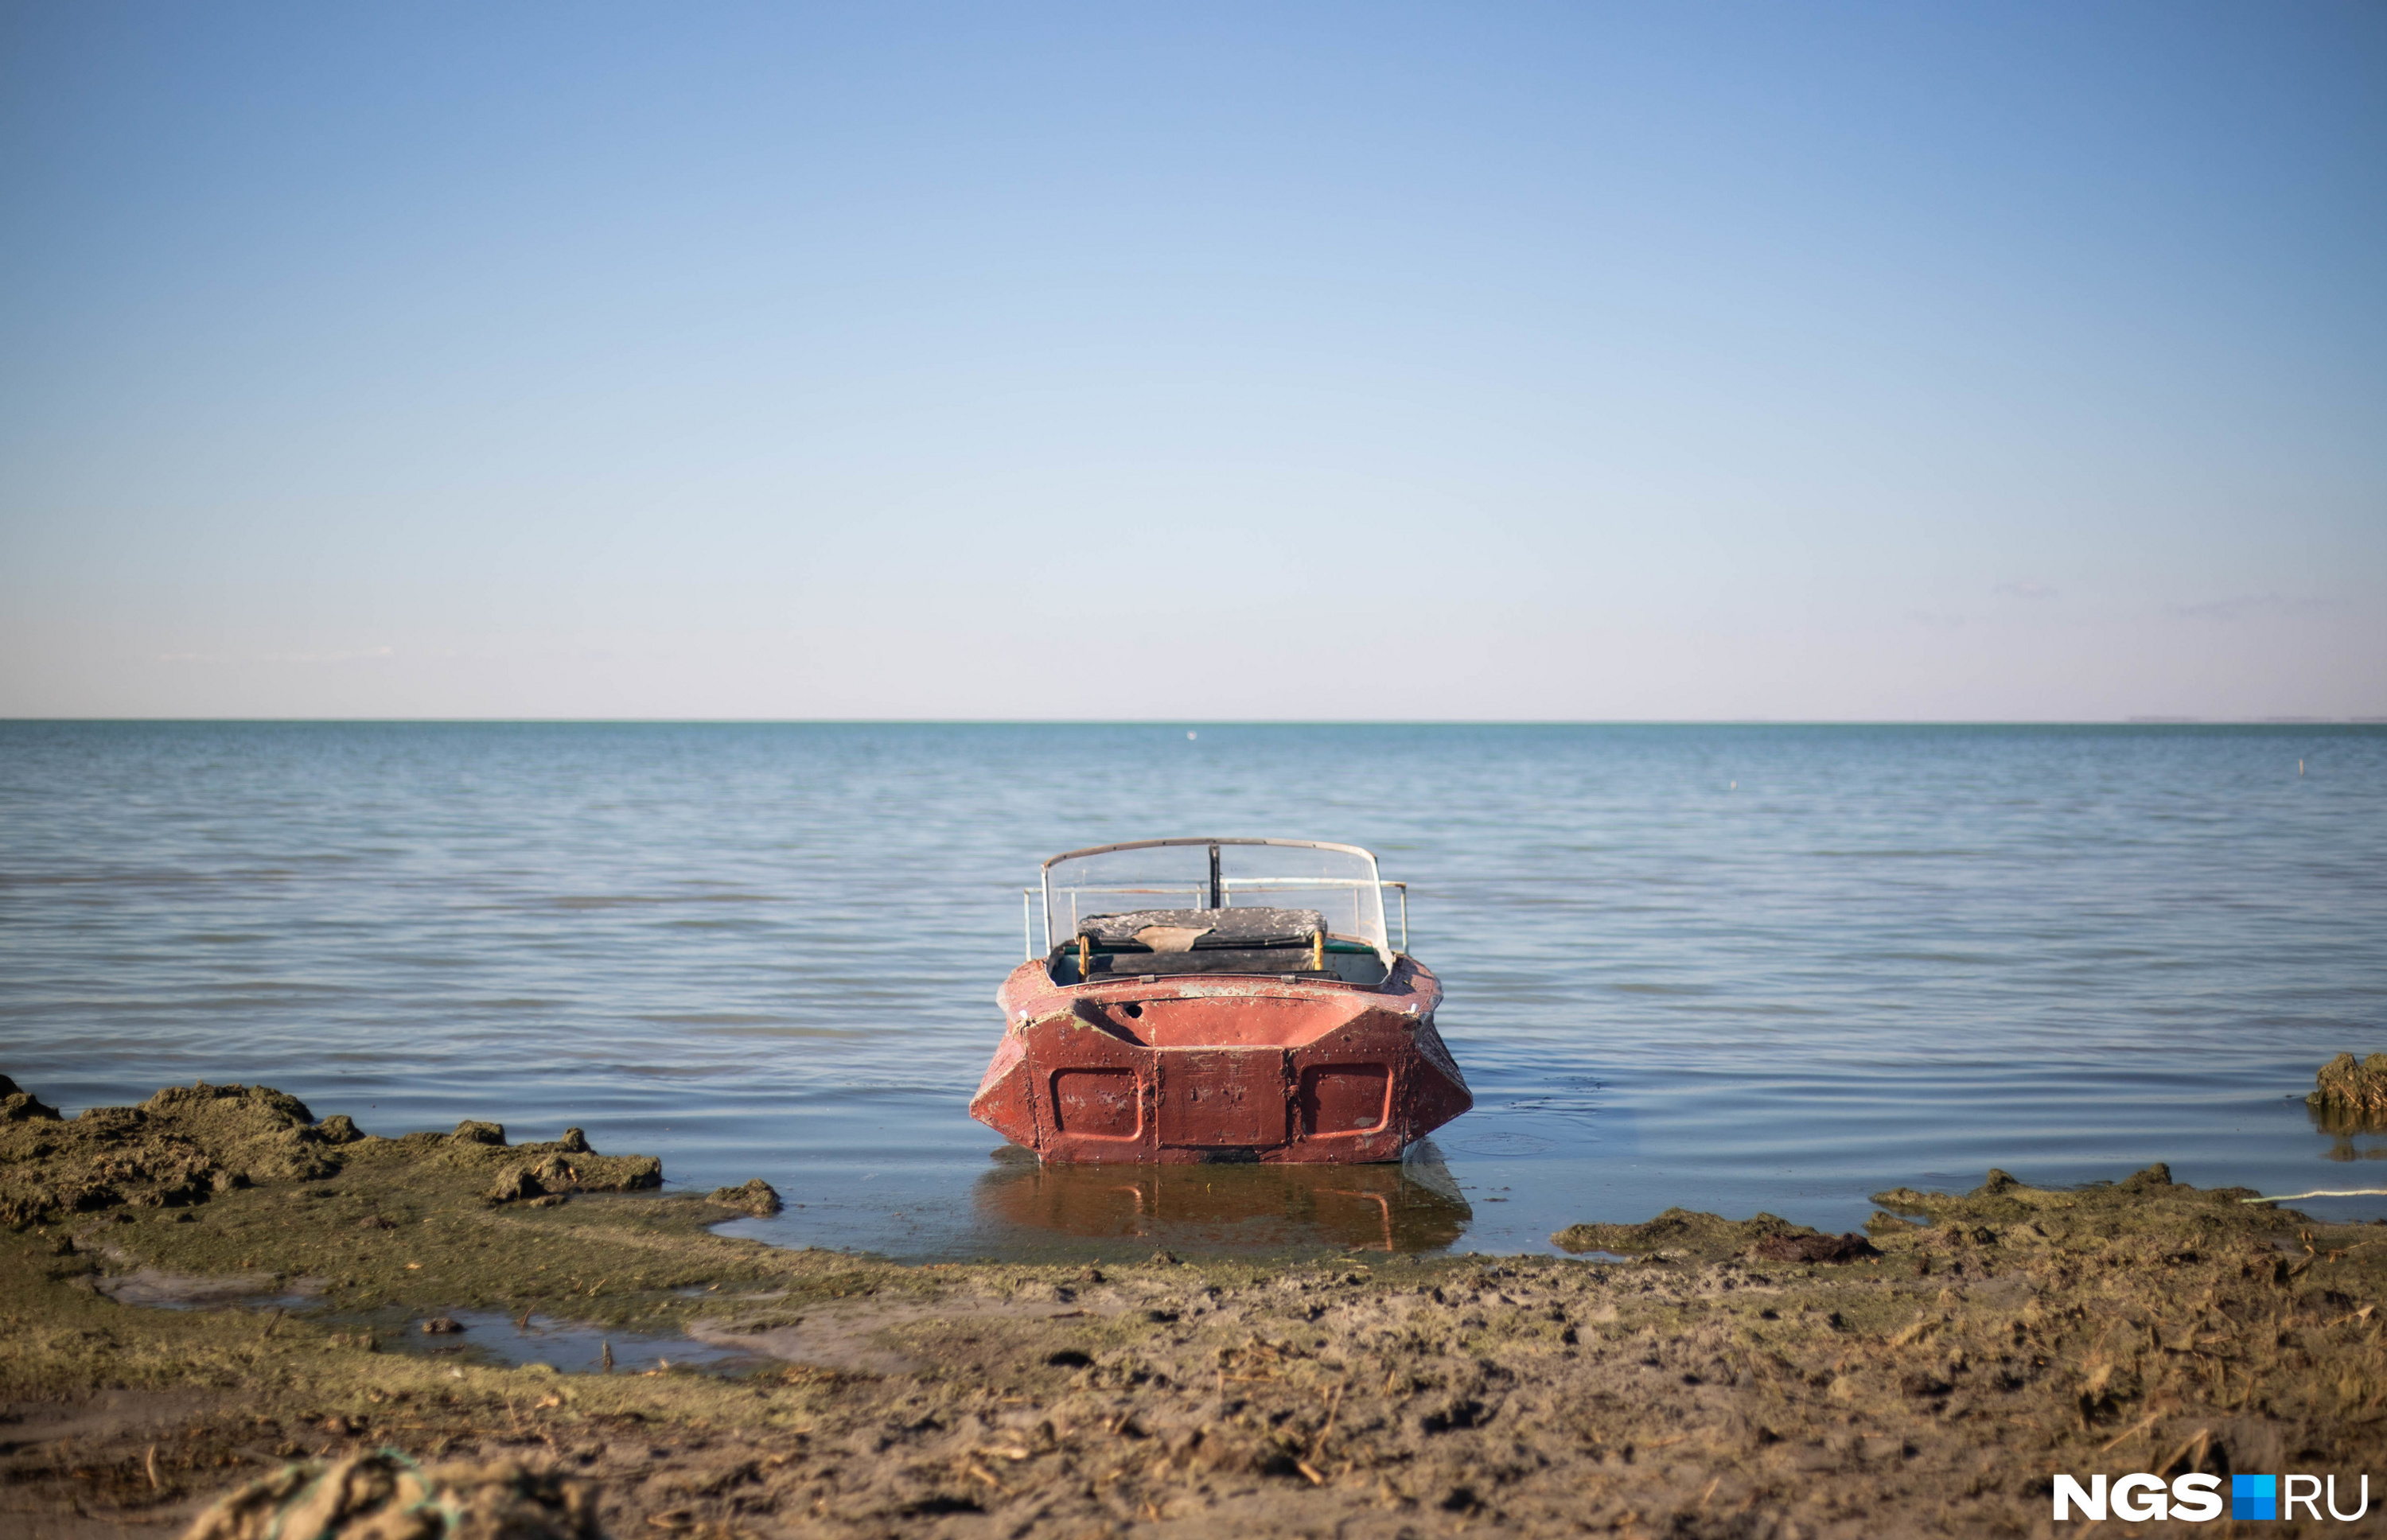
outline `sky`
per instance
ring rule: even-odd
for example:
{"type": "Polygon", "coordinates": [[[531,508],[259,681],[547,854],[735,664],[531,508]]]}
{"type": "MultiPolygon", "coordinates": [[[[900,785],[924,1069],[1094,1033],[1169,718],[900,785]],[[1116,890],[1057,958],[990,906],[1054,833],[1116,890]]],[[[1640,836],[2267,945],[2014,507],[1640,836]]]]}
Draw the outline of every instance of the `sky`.
{"type": "Polygon", "coordinates": [[[2387,11],[2366,3],[974,6],[0,4],[0,716],[758,718],[2074,720],[2387,715],[2387,11]]]}

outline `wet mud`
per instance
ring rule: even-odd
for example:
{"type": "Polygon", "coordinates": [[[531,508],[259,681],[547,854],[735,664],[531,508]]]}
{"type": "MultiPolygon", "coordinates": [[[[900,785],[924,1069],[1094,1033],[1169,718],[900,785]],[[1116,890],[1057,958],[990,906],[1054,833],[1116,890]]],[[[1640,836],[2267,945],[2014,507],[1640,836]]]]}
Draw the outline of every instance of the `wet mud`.
{"type": "MultiPolygon", "coordinates": [[[[1737,1220],[1679,1209],[1634,1224],[1591,1215],[1556,1238],[1578,1256],[1419,1257],[1367,1245],[1383,1225],[1353,1223],[1343,1256],[906,1267],[716,1235],[760,1193],[664,1193],[651,1159],[599,1155],[579,1139],[511,1147],[493,1124],[380,1140],[262,1088],[190,1088],[63,1120],[10,1085],[0,1131],[0,1530],[30,1536],[255,1535],[311,1503],[343,1534],[390,1533],[412,1483],[508,1533],[638,1536],[1601,1534],[1730,1536],[2046,1535],[2053,1471],[2378,1470],[2387,1450],[2387,1227],[2325,1225],[2239,1191],[2185,1188],[2159,1166],[2106,1187],[2042,1190],[1999,1172],[1968,1194],[1888,1191],[1863,1236],[1825,1236],[1766,1215],[1737,1220]],[[553,1362],[515,1356],[499,1338],[549,1333],[553,1362]],[[663,1368],[676,1338],[714,1356],[663,1368]]],[[[1022,1201],[1087,1202],[1061,1188],[1022,1201]]]]}

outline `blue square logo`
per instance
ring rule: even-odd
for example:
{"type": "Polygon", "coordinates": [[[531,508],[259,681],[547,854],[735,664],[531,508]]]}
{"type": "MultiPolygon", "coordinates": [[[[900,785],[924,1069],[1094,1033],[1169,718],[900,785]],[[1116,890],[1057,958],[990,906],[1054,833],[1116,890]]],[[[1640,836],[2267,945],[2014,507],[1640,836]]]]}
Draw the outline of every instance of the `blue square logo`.
{"type": "Polygon", "coordinates": [[[2277,1477],[2270,1474],[2233,1474],[2231,1478],[2230,1518],[2234,1521],[2266,1521],[2277,1519],[2277,1477]]]}

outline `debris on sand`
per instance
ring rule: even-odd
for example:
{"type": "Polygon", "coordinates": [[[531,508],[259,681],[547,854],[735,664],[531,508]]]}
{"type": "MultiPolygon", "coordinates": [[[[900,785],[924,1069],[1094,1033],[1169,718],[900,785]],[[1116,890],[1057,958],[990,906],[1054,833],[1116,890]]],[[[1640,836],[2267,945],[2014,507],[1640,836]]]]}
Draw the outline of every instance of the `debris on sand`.
{"type": "Polygon", "coordinates": [[[755,1178],[736,1188],[724,1187],[713,1191],[708,1201],[714,1204],[739,1209],[758,1218],[769,1218],[781,1213],[783,1205],[777,1192],[760,1178],[755,1178]]]}
{"type": "Polygon", "coordinates": [[[2358,1131],[2365,1126],[2387,1125],[2387,1054],[2373,1054],[2362,1061],[2350,1053],[2341,1053],[2316,1073],[2316,1090],[2307,1095],[2306,1104],[2333,1130],[2343,1124],[2346,1131],[2358,1131]]]}
{"type": "Polygon", "coordinates": [[[289,1463],[222,1497],[197,1518],[183,1540],[429,1540],[436,1536],[480,1536],[506,1540],[594,1540],[598,1534],[594,1488],[586,1482],[537,1471],[518,1461],[458,1462],[424,1469],[403,1456],[385,1451],[329,1462],[314,1460],[289,1463]]]}

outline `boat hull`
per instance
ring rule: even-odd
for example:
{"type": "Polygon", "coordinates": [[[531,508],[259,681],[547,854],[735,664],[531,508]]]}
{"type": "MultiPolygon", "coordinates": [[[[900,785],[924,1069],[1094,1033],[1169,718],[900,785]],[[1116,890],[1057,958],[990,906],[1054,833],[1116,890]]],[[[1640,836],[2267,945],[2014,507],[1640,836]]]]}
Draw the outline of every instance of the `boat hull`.
{"type": "Polygon", "coordinates": [[[1051,1163],[1181,1164],[1222,1162],[1358,1163],[1396,1160],[1405,1146],[1471,1108],[1472,1096],[1433,1025],[1441,989],[1429,969],[1403,956],[1385,984],[1367,988],[1331,980],[1211,975],[1055,985],[1041,960],[1025,962],[998,991],[1006,1032],[970,1105],[972,1116],[1051,1163]]]}

